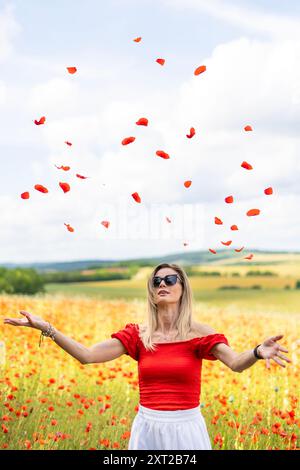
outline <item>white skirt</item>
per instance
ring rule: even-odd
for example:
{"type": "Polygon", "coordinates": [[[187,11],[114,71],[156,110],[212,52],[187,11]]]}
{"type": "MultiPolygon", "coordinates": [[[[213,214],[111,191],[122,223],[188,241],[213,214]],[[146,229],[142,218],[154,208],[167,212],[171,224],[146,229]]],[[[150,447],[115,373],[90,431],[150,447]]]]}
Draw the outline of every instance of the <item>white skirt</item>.
{"type": "Polygon", "coordinates": [[[205,421],[199,407],[190,409],[169,411],[150,409],[139,404],[139,410],[132,423],[131,433],[128,446],[128,450],[212,450],[212,448],[205,421]]]}

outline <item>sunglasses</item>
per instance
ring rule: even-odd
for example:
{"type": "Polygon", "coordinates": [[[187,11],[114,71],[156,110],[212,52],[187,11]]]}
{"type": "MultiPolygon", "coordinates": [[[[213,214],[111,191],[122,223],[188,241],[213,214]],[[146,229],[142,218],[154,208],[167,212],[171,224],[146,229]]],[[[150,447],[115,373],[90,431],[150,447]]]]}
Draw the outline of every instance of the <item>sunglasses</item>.
{"type": "Polygon", "coordinates": [[[176,284],[178,278],[179,282],[180,280],[179,276],[175,274],[170,274],[172,275],[166,275],[165,277],[161,277],[157,276],[153,277],[152,281],[153,287],[157,287],[156,288],[160,286],[162,280],[164,280],[165,284],[168,286],[172,286],[176,284]]]}

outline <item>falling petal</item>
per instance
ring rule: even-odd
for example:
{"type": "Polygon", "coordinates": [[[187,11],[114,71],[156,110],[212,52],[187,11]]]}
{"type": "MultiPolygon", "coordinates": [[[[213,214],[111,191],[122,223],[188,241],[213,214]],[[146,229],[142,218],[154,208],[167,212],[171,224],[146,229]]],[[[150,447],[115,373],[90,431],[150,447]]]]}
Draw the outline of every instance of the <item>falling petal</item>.
{"type": "Polygon", "coordinates": [[[161,65],[163,66],[165,62],[165,59],[159,58],[155,60],[157,61],[156,62],[161,65]]]}
{"type": "Polygon", "coordinates": [[[248,256],[244,257],[244,259],[251,260],[253,258],[253,254],[249,254],[248,256]]]}
{"type": "Polygon", "coordinates": [[[229,196],[225,198],[225,202],[228,203],[233,203],[233,196],[229,196]]]}
{"type": "Polygon", "coordinates": [[[48,189],[42,185],[38,184],[37,184],[33,187],[37,190],[43,193],[48,193],[48,189]]]}
{"type": "Polygon", "coordinates": [[[63,142],[65,143],[69,146],[72,146],[72,143],[68,141],[63,142]]]}
{"type": "Polygon", "coordinates": [[[76,174],[76,178],[77,177],[81,179],[86,179],[90,177],[79,175],[81,174],[76,174]]]}
{"type": "Polygon", "coordinates": [[[221,242],[223,245],[228,246],[232,243],[232,240],[230,240],[225,242],[221,241],[221,242]]]}
{"type": "Polygon", "coordinates": [[[21,194],[21,198],[24,199],[29,199],[30,195],[29,192],[24,192],[21,194]]]}
{"type": "Polygon", "coordinates": [[[72,74],[76,73],[77,69],[76,67],[67,67],[68,72],[71,74],[72,74]]]}
{"type": "Polygon", "coordinates": [[[166,215],[166,219],[168,223],[171,223],[171,219],[169,219],[166,215]]]}
{"type": "Polygon", "coordinates": [[[216,251],[210,248],[209,247],[209,251],[214,254],[216,254],[216,251]]]}
{"type": "Polygon", "coordinates": [[[164,159],[169,159],[170,157],[167,153],[161,150],[157,150],[159,151],[156,151],[156,155],[164,159]]]}
{"type": "Polygon", "coordinates": [[[135,137],[131,137],[133,136],[125,138],[122,141],[122,145],[127,145],[135,141],[135,137]]]}
{"type": "Polygon", "coordinates": [[[186,246],[189,244],[187,242],[183,242],[183,245],[186,246]]]}
{"type": "Polygon", "coordinates": [[[260,214],[260,210],[258,209],[252,209],[248,211],[246,215],[249,216],[255,216],[260,214]]]}
{"type": "Polygon", "coordinates": [[[148,119],[143,117],[139,119],[136,123],[136,125],[148,126],[148,119]]]}
{"type": "Polygon", "coordinates": [[[206,66],[204,65],[203,65],[199,66],[199,67],[195,69],[194,74],[194,75],[198,75],[206,71],[206,66]]]}
{"type": "Polygon", "coordinates": [[[143,37],[138,37],[132,40],[135,42],[140,42],[142,38],[143,37]]]}
{"type": "Polygon", "coordinates": [[[272,187],[269,187],[265,189],[264,192],[266,195],[272,195],[273,194],[273,190],[272,187]]]}
{"type": "Polygon", "coordinates": [[[133,199],[138,203],[141,203],[141,199],[138,193],[136,192],[132,194],[133,199]]]}
{"type": "Polygon", "coordinates": [[[55,164],[56,168],[61,169],[65,171],[69,171],[70,169],[70,167],[68,166],[61,166],[59,167],[56,165],[55,164]]]}
{"type": "Polygon", "coordinates": [[[102,221],[101,223],[104,227],[108,228],[110,223],[109,221],[102,221]]]}
{"type": "Polygon", "coordinates": [[[245,131],[253,131],[252,127],[250,125],[246,125],[244,128],[245,131]]]}
{"type": "Polygon", "coordinates": [[[243,247],[239,248],[241,249],[235,249],[236,252],[240,252],[245,248],[243,247]]]}
{"type": "Polygon", "coordinates": [[[245,161],[243,161],[241,165],[241,167],[242,167],[248,170],[252,170],[253,169],[252,165],[245,161]]]}
{"type": "Polygon", "coordinates": [[[74,228],[72,227],[68,224],[64,223],[65,226],[67,227],[68,231],[73,232],[74,232],[74,228]]]}
{"type": "Polygon", "coordinates": [[[238,229],[237,225],[232,225],[231,228],[231,230],[238,230],[238,229]]]}
{"type": "Polygon", "coordinates": [[[195,128],[191,127],[190,130],[190,134],[187,134],[186,137],[190,139],[191,138],[195,135],[196,131],[195,133],[195,128]]]}
{"type": "Polygon", "coordinates": [[[59,182],[59,186],[61,187],[64,192],[65,193],[69,191],[70,191],[70,185],[68,183],[64,182],[59,182]]]}
{"type": "Polygon", "coordinates": [[[219,225],[223,224],[222,220],[217,217],[213,218],[215,219],[215,224],[219,225]]]}
{"type": "Polygon", "coordinates": [[[34,120],[35,125],[36,124],[37,125],[41,125],[45,123],[46,119],[46,118],[47,117],[43,116],[38,120],[40,121],[34,120]]]}
{"type": "Polygon", "coordinates": [[[184,182],[184,186],[187,188],[189,188],[191,186],[192,182],[191,180],[187,180],[184,182]]]}

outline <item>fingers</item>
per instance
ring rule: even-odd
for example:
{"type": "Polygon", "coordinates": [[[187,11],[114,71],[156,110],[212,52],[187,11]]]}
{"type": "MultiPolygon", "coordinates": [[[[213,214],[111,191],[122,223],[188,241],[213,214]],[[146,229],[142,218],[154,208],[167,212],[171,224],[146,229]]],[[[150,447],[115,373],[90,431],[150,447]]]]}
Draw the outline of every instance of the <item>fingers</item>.
{"type": "Polygon", "coordinates": [[[284,335],[275,335],[277,336],[273,336],[269,339],[271,339],[275,341],[279,340],[279,339],[283,338],[284,335]]]}
{"type": "Polygon", "coordinates": [[[9,318],[5,318],[4,321],[4,323],[10,324],[14,326],[27,326],[28,324],[28,323],[27,319],[21,319],[9,318]]]}
{"type": "Polygon", "coordinates": [[[285,368],[287,366],[284,364],[282,364],[284,363],[275,357],[271,358],[278,364],[285,368]]]}
{"type": "Polygon", "coordinates": [[[30,314],[27,312],[22,310],[20,312],[22,316],[23,314],[26,318],[30,318],[30,314]]]}
{"type": "Polygon", "coordinates": [[[266,359],[266,365],[269,370],[270,368],[270,359],[266,359]]]}
{"type": "Polygon", "coordinates": [[[277,351],[277,356],[281,358],[290,363],[291,363],[291,360],[284,355],[278,352],[277,351]]]}
{"type": "Polygon", "coordinates": [[[288,350],[281,346],[279,346],[279,350],[284,352],[288,353],[288,350]]]}

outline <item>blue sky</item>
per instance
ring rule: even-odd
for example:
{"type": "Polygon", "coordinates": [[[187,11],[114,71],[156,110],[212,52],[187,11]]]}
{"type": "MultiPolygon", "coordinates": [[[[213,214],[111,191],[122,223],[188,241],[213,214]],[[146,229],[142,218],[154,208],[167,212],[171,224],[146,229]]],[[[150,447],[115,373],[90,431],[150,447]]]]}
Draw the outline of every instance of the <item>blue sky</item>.
{"type": "Polygon", "coordinates": [[[299,250],[299,161],[300,6],[298,2],[260,1],[221,2],[216,0],[102,1],[53,0],[49,2],[13,0],[0,2],[0,123],[1,127],[0,148],[2,164],[0,202],[2,217],[0,240],[0,262],[21,262],[102,258],[120,258],[161,255],[173,252],[223,247],[219,240],[232,239],[235,247],[244,245],[248,248],[299,250]],[[261,218],[244,218],[245,210],[260,206],[261,218]],[[241,173],[240,162],[247,159],[255,165],[254,171],[241,173]],[[172,156],[167,162],[154,156],[158,148],[164,148],[172,156]],[[138,128],[134,123],[141,115],[149,118],[149,128],[138,128]],[[57,187],[61,180],[70,182],[72,191],[64,195],[57,187]],[[125,148],[119,144],[126,135],[136,135],[136,142],[125,148]],[[43,196],[32,188],[37,182],[49,187],[49,194],[43,196]],[[227,222],[217,231],[212,218],[219,214],[227,222]],[[140,206],[132,201],[131,194],[134,190],[141,192],[143,201],[140,206]],[[194,68],[205,63],[208,71],[196,78],[193,74],[194,68]],[[231,193],[236,196],[236,205],[224,205],[224,197],[231,193]],[[47,120],[45,126],[35,126],[32,121],[46,114],[47,120]],[[191,126],[196,127],[196,136],[188,141],[185,136],[191,126]],[[72,76],[66,73],[66,66],[77,65],[78,73],[72,76]],[[273,198],[264,196],[263,189],[268,186],[274,186],[273,198]],[[56,169],[55,165],[71,165],[71,173],[56,169]],[[24,201],[19,195],[26,190],[30,191],[31,199],[24,201]],[[88,180],[78,181],[75,172],[91,176],[88,180]],[[163,68],[154,61],[158,56],[167,59],[163,68]],[[190,190],[183,189],[183,180],[193,180],[190,190]],[[242,131],[245,124],[253,124],[254,133],[242,131]],[[229,228],[232,223],[240,225],[239,233],[233,233],[229,228]],[[69,223],[75,227],[75,233],[69,233],[63,223],[69,223]],[[64,139],[74,141],[72,149],[65,147],[64,139]],[[111,220],[108,231],[101,224],[101,220],[111,220]],[[143,36],[139,44],[132,42],[136,36],[143,36]],[[172,224],[166,223],[165,216],[171,217],[172,224]]]}

